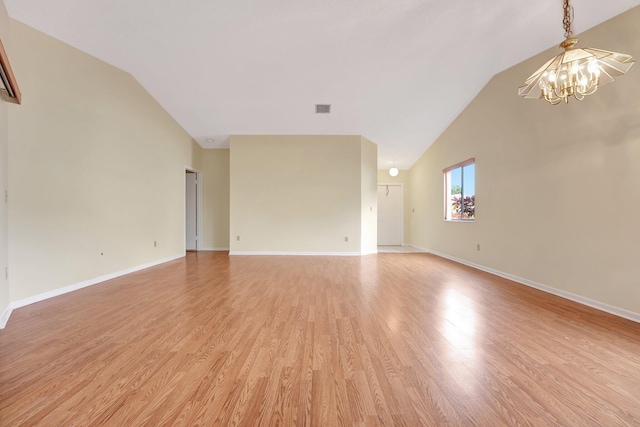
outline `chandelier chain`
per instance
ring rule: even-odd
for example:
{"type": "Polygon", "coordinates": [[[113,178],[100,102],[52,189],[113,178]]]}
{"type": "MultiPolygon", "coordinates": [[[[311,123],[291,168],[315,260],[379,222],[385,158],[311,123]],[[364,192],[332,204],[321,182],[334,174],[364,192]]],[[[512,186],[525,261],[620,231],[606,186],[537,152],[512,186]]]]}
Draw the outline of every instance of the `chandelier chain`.
{"type": "Polygon", "coordinates": [[[571,26],[572,26],[573,16],[573,8],[569,4],[569,0],[564,0],[564,4],[563,6],[564,12],[563,21],[563,25],[565,32],[564,34],[565,38],[570,38],[573,33],[571,26]]]}

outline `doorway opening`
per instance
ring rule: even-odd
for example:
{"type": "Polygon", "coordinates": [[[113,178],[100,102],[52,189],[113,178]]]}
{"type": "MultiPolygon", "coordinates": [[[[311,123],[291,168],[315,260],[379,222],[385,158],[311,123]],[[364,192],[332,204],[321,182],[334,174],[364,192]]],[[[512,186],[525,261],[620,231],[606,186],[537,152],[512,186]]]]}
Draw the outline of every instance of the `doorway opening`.
{"type": "Polygon", "coordinates": [[[185,168],[185,251],[196,251],[201,250],[202,246],[201,229],[202,231],[202,197],[201,172],[190,168],[185,168]]]}
{"type": "Polygon", "coordinates": [[[379,184],[377,193],[378,211],[378,222],[377,226],[378,234],[378,246],[403,246],[404,224],[403,191],[403,184],[379,184]]]}

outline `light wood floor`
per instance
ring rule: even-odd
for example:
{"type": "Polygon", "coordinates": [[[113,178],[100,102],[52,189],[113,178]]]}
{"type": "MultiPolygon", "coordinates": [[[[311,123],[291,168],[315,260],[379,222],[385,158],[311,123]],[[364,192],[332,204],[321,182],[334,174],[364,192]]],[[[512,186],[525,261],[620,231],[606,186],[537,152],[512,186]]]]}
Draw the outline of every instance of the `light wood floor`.
{"type": "Polygon", "coordinates": [[[0,426],[136,426],[140,425],[229,426],[277,425],[330,426],[346,425],[461,426],[539,425],[544,426],[613,426],[640,425],[640,325],[426,254],[381,254],[362,257],[228,257],[225,253],[201,253],[36,304],[15,310],[5,330],[0,331],[0,426]]]}

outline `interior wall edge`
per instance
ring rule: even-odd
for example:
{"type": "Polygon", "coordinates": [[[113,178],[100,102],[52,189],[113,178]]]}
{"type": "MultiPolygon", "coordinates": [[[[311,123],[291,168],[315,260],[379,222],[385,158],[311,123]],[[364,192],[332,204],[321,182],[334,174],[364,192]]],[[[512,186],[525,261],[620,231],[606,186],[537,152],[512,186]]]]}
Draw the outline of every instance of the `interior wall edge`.
{"type": "Polygon", "coordinates": [[[429,253],[473,268],[504,278],[523,285],[537,289],[542,291],[604,312],[639,323],[640,323],[640,313],[638,313],[572,293],[527,279],[497,270],[442,253],[425,248],[420,248],[413,246],[429,253]]]}

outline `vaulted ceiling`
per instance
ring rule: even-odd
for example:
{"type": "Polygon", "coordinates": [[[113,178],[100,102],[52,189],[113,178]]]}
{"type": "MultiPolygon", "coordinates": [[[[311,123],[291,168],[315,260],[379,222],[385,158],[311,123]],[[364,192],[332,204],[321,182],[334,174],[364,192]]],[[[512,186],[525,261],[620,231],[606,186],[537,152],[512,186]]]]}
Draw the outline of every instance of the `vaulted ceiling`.
{"type": "MultiPolygon", "coordinates": [[[[515,1],[511,0],[271,0],[4,0],[11,17],[132,74],[199,144],[206,148],[228,147],[229,134],[360,134],[379,145],[379,168],[389,168],[393,162],[402,169],[409,168],[469,103],[493,75],[563,41],[562,0],[515,1]],[[332,104],[331,115],[315,114],[315,103],[332,104]]],[[[574,33],[579,33],[637,5],[640,0],[572,0],[575,11],[574,33]]],[[[602,46],[615,51],[615,46],[602,46]]]]}

